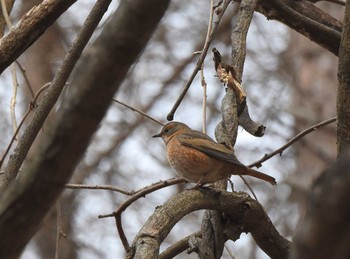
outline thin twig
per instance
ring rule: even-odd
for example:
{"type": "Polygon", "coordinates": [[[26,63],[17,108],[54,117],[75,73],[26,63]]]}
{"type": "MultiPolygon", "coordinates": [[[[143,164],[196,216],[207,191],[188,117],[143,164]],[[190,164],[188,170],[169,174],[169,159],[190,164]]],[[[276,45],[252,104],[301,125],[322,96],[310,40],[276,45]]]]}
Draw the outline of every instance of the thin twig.
{"type": "Polygon", "coordinates": [[[126,107],[130,109],[135,112],[136,112],[142,115],[150,120],[159,124],[159,125],[164,126],[164,124],[163,123],[148,115],[140,110],[129,105],[116,99],[113,99],[113,101],[126,107]]]}
{"type": "Polygon", "coordinates": [[[0,168],[1,168],[4,161],[15,140],[18,133],[24,122],[30,113],[31,111],[31,105],[29,105],[29,106],[21,121],[13,135],[9,144],[2,157],[0,161],[0,168]]]}
{"type": "Polygon", "coordinates": [[[120,188],[110,185],[96,185],[78,184],[67,184],[66,183],[65,188],[70,189],[83,189],[102,190],[108,190],[118,192],[130,196],[135,194],[137,192],[133,191],[126,191],[120,188]]]}
{"type": "Polygon", "coordinates": [[[12,23],[9,16],[9,12],[8,12],[5,0],[1,0],[1,5],[3,16],[5,20],[6,24],[9,30],[10,29],[13,27],[12,24],[12,23]]]}
{"type": "Polygon", "coordinates": [[[130,247],[123,229],[122,224],[121,215],[123,211],[135,201],[144,196],[150,193],[163,188],[183,182],[185,182],[185,180],[181,178],[173,178],[168,180],[159,182],[146,187],[138,191],[121,205],[116,211],[110,214],[103,215],[99,215],[98,218],[114,217],[116,222],[117,229],[121,240],[124,247],[125,251],[128,251],[130,247]]]}
{"type": "Polygon", "coordinates": [[[227,8],[231,1],[232,0],[227,0],[225,1],[216,21],[215,21],[208,40],[205,45],[198,61],[190,77],[186,83],[180,95],[176,101],[173,107],[167,116],[167,121],[172,121],[175,113],[182,100],[186,94],[194,79],[198,72],[201,68],[202,64],[204,61],[208,51],[209,47],[218,27],[223,16],[227,8]]]}
{"type": "Polygon", "coordinates": [[[37,104],[37,100],[43,91],[47,89],[51,84],[51,82],[49,82],[47,83],[41,87],[35,95],[31,103],[31,106],[32,104],[34,108],[37,104]]]}
{"type": "Polygon", "coordinates": [[[60,199],[58,199],[58,201],[56,203],[56,236],[55,253],[55,259],[59,259],[59,246],[61,235],[61,216],[62,216],[61,212],[60,199]]]}
{"type": "Polygon", "coordinates": [[[117,214],[122,212],[130,205],[135,201],[144,196],[154,191],[173,185],[180,183],[185,182],[185,180],[181,178],[171,178],[171,179],[163,181],[158,182],[151,185],[143,188],[137,191],[127,200],[114,212],[110,214],[100,215],[99,214],[98,218],[102,218],[113,217],[117,214]]]}
{"type": "Polygon", "coordinates": [[[259,202],[258,199],[253,190],[249,184],[246,180],[242,175],[239,175],[239,176],[243,181],[248,188],[251,192],[255,199],[255,200],[259,202]]]}
{"type": "MultiPolygon", "coordinates": [[[[203,132],[205,135],[207,131],[206,122],[207,113],[206,115],[207,92],[207,84],[204,75],[204,61],[201,65],[200,73],[201,79],[201,83],[203,90],[203,108],[202,106],[203,112],[203,132]]],[[[209,40],[210,33],[212,32],[212,25],[214,13],[214,0],[211,0],[210,3],[210,14],[209,19],[208,26],[205,43],[201,52],[202,54],[204,50],[204,49],[207,44],[207,43],[209,40]]]]}
{"type": "MultiPolygon", "coordinates": [[[[11,98],[10,105],[10,110],[13,132],[17,132],[17,122],[15,112],[16,102],[17,98],[18,86],[17,74],[16,71],[15,64],[11,64],[11,71],[13,87],[13,94],[11,98]]],[[[5,20],[7,26],[10,31],[12,28],[12,23],[10,19],[5,0],[1,0],[1,5],[3,13],[3,16],[5,20]]]]}
{"type": "Polygon", "coordinates": [[[269,154],[265,154],[262,158],[249,165],[249,167],[260,167],[262,163],[269,159],[278,154],[282,155],[283,151],[300,139],[310,133],[318,129],[323,126],[327,125],[336,121],[336,119],[338,118],[334,117],[330,119],[329,119],[317,124],[310,127],[303,131],[298,134],[284,145],[273,152],[269,154]]]}
{"type": "Polygon", "coordinates": [[[12,85],[13,90],[13,94],[11,98],[10,105],[11,120],[12,122],[13,132],[16,132],[17,130],[17,123],[15,111],[17,97],[18,89],[18,83],[16,69],[14,62],[13,64],[11,64],[12,85]]]}
{"type": "Polygon", "coordinates": [[[121,213],[114,216],[115,217],[115,221],[117,229],[118,232],[122,243],[125,251],[128,252],[130,248],[130,246],[124,231],[123,229],[121,217],[121,213]]]}
{"type": "Polygon", "coordinates": [[[207,103],[207,84],[205,80],[203,69],[204,69],[202,64],[201,74],[200,72],[201,78],[201,82],[203,90],[203,102],[202,106],[203,122],[203,133],[206,134],[207,132],[206,119],[207,115],[207,111],[206,107],[207,103]]]}
{"type": "Polygon", "coordinates": [[[0,168],[1,168],[3,163],[13,144],[19,132],[19,131],[24,123],[24,122],[30,113],[37,105],[37,100],[40,95],[50,84],[51,83],[46,83],[45,85],[41,87],[34,97],[33,99],[28,106],[27,110],[13,135],[10,142],[5,151],[5,152],[0,161],[0,168]]]}
{"type": "Polygon", "coordinates": [[[27,75],[26,70],[20,63],[17,59],[15,62],[19,68],[23,76],[27,86],[28,86],[28,88],[32,97],[33,99],[34,97],[34,92],[29,79],[27,75]]]}

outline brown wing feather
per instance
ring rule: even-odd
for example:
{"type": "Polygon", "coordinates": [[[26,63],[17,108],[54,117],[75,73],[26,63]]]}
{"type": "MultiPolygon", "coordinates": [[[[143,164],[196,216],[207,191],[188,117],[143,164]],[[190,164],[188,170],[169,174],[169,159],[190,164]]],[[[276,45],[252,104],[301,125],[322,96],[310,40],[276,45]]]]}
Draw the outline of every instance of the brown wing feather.
{"type": "Polygon", "coordinates": [[[213,158],[222,160],[237,165],[245,167],[247,169],[244,173],[244,175],[248,175],[267,181],[273,185],[276,185],[276,180],[272,177],[268,175],[253,169],[248,168],[238,161],[233,152],[222,145],[218,144],[212,139],[208,136],[202,133],[195,131],[191,131],[184,133],[177,136],[179,142],[183,145],[197,150],[202,152],[207,155],[213,158]]]}
{"type": "Polygon", "coordinates": [[[242,165],[235,156],[232,151],[228,149],[224,146],[217,143],[212,139],[208,136],[202,133],[195,131],[191,131],[182,134],[178,136],[179,142],[183,145],[200,151],[213,158],[218,159],[232,163],[238,165],[242,165]]]}

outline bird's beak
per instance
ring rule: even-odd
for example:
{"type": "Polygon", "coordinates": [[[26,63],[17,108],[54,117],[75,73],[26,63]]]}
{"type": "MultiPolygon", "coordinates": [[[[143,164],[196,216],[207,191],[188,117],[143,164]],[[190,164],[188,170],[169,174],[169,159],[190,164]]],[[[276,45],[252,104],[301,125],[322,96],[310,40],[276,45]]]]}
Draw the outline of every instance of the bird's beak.
{"type": "Polygon", "coordinates": [[[161,133],[158,134],[154,135],[153,134],[152,138],[161,137],[161,133]]]}

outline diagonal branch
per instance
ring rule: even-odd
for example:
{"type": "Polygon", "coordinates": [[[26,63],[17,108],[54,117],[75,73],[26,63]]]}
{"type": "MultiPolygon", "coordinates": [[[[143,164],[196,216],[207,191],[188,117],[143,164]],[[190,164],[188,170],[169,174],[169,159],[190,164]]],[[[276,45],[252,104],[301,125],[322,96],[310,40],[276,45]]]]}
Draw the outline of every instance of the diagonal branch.
{"type": "Polygon", "coordinates": [[[304,0],[294,1],[296,0],[263,0],[259,2],[257,10],[267,17],[269,19],[273,19],[281,22],[285,24],[331,52],[336,55],[338,55],[342,28],[342,23],[317,7],[311,2],[304,0]]]}
{"type": "MultiPolygon", "coordinates": [[[[108,108],[112,101],[113,96],[123,81],[131,65],[136,61],[168,7],[169,1],[159,0],[137,0],[135,1],[121,1],[114,15],[106,24],[94,43],[81,59],[73,74],[69,94],[61,105],[58,116],[53,120],[50,128],[46,129],[33,153],[34,159],[27,163],[20,177],[7,188],[4,194],[0,196],[0,236],[5,238],[0,238],[0,258],[18,258],[23,249],[35,232],[42,220],[58,198],[72,174],[77,164],[82,157],[108,108]]],[[[99,0],[94,7],[95,13],[94,22],[98,22],[106,10],[110,2],[99,0]]]]}
{"type": "Polygon", "coordinates": [[[208,36],[202,51],[199,59],[190,77],[186,83],[180,95],[176,101],[173,107],[167,116],[167,121],[172,121],[174,117],[174,115],[177,109],[182,101],[193,81],[199,70],[200,70],[205,59],[210,45],[216,32],[222,18],[228,6],[231,2],[231,0],[225,0],[224,4],[219,13],[217,19],[214,23],[212,30],[209,36],[208,36]]]}
{"type": "Polygon", "coordinates": [[[350,0],[348,0],[346,4],[343,33],[341,39],[339,60],[338,69],[338,78],[337,101],[337,115],[338,119],[337,128],[337,146],[338,156],[349,151],[350,147],[350,112],[349,108],[350,96],[350,73],[349,69],[350,63],[350,0]]]}
{"type": "Polygon", "coordinates": [[[0,74],[13,62],[30,46],[44,33],[46,29],[62,15],[76,0],[47,0],[34,7],[27,13],[23,17],[19,23],[6,35],[0,39],[0,74]]]}
{"type": "Polygon", "coordinates": [[[9,161],[4,171],[4,176],[2,184],[0,187],[0,192],[6,188],[17,175],[27,154],[49,113],[57,101],[69,77],[83,50],[87,44],[94,31],[108,6],[104,8],[98,5],[96,8],[91,11],[76,39],[73,43],[64,60],[53,80],[45,95],[35,111],[32,119],[25,130],[16,147],[13,153],[10,157],[9,161]]]}
{"type": "Polygon", "coordinates": [[[272,157],[278,154],[282,155],[282,152],[289,147],[294,143],[299,140],[303,137],[316,130],[319,129],[319,128],[329,124],[335,122],[337,118],[336,117],[332,117],[334,118],[329,119],[317,124],[310,127],[301,132],[294,137],[281,147],[269,154],[265,154],[262,158],[249,165],[249,167],[260,167],[262,163],[266,161],[272,157]]]}

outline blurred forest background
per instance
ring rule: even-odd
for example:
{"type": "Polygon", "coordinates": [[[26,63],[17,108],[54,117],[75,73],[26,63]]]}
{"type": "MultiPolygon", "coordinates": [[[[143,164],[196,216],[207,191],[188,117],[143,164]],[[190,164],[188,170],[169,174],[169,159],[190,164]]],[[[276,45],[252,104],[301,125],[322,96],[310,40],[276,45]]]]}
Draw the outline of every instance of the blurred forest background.
{"type": "MultiPolygon", "coordinates": [[[[242,84],[247,92],[251,118],[267,127],[265,136],[258,139],[239,129],[235,151],[239,160],[248,165],[280,147],[301,131],[317,123],[336,116],[337,57],[281,23],[267,20],[264,16],[256,12],[249,30],[247,42],[247,53],[242,84]]],[[[198,59],[194,52],[201,50],[205,41],[210,9],[210,1],[173,1],[151,40],[117,92],[115,99],[134,107],[163,122],[183,88],[198,59]]],[[[88,149],[86,154],[76,169],[70,182],[76,184],[101,185],[111,185],[127,190],[137,190],[153,183],[171,178],[175,176],[167,162],[164,145],[160,140],[150,138],[162,128],[157,124],[117,103],[113,103],[88,149]]],[[[98,219],[98,215],[111,213],[129,197],[123,194],[105,190],[65,189],[57,205],[46,217],[39,230],[22,255],[22,259],[41,258],[54,258],[56,249],[57,221],[64,235],[59,242],[60,258],[122,258],[125,254],[117,232],[113,218],[98,219]]],[[[273,223],[284,237],[291,239],[305,210],[307,192],[315,178],[336,159],[335,123],[310,134],[291,146],[280,156],[276,156],[264,163],[260,170],[276,178],[278,185],[274,188],[263,182],[247,178],[273,223]]],[[[95,1],[86,0],[77,2],[54,23],[18,60],[25,70],[34,92],[52,79],[68,48],[95,1]]],[[[185,190],[190,185],[180,184],[157,191],[137,201],[123,213],[123,224],[129,243],[157,206],[163,203],[174,194],[185,190]]],[[[204,74],[207,84],[207,133],[213,137],[215,127],[221,119],[220,107],[225,90],[216,77],[210,50],[204,64],[204,74]]],[[[201,130],[203,121],[202,111],[203,91],[198,74],[175,116],[175,120],[184,122],[195,129],[201,130]]],[[[12,69],[7,69],[0,77],[0,106],[1,122],[0,155],[6,149],[13,134],[10,107],[12,92],[12,69]]],[[[227,63],[230,63],[231,47],[231,30],[238,4],[234,3],[229,5],[210,48],[215,47],[220,51],[227,63]]],[[[228,242],[222,258],[252,258],[267,258],[248,233],[235,242],[228,242]]],[[[199,211],[186,216],[173,230],[167,238],[162,248],[199,229],[203,212],[199,211]]],[[[23,76],[17,66],[18,88],[16,111],[17,122],[22,118],[32,98],[23,76]]],[[[16,1],[10,18],[14,24],[31,8],[41,2],[37,0],[16,1]]],[[[318,6],[341,21],[345,6],[323,1],[318,6]]],[[[240,178],[233,176],[232,180],[237,190],[249,192],[240,178]]],[[[113,1],[96,34],[119,4],[113,1]]],[[[51,119],[55,116],[56,107],[42,129],[49,128],[51,119]]],[[[70,91],[65,89],[57,106],[70,91]]],[[[177,258],[197,258],[193,255],[183,255],[177,258]]]]}

